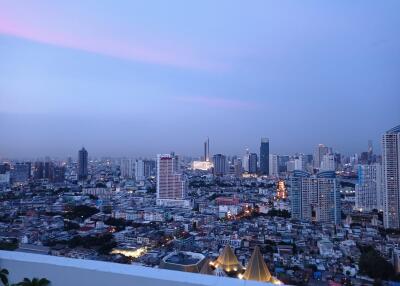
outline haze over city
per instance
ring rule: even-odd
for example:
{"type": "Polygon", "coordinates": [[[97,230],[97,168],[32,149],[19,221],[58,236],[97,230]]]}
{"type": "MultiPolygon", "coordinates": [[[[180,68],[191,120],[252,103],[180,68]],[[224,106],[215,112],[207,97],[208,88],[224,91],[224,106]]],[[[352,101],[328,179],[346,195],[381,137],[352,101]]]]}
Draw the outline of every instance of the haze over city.
{"type": "Polygon", "coordinates": [[[134,2],[130,1],[107,2],[89,1],[2,1],[0,13],[0,125],[3,134],[0,143],[0,157],[75,156],[77,148],[88,147],[91,155],[136,156],[153,156],[157,153],[174,150],[181,154],[201,156],[202,141],[209,135],[213,153],[243,154],[245,147],[257,151],[260,137],[265,136],[271,138],[271,150],[276,153],[311,152],[318,143],[324,143],[345,154],[355,153],[366,147],[367,140],[372,139],[378,151],[380,135],[400,121],[400,64],[399,1],[254,1],[244,6],[238,1],[205,1],[190,4],[179,1],[134,2]]]}

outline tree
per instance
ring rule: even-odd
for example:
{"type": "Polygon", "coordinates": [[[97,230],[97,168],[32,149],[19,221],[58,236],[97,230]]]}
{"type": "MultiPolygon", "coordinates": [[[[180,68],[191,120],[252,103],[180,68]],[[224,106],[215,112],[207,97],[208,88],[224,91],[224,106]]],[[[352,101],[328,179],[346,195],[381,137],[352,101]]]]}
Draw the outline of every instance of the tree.
{"type": "Polygon", "coordinates": [[[47,286],[51,283],[50,282],[48,279],[44,278],[35,278],[31,279],[27,278],[24,278],[24,280],[16,285],[23,286],[47,286]]]}
{"type": "Polygon", "coordinates": [[[376,279],[388,280],[395,276],[395,272],[392,264],[385,260],[376,250],[372,248],[362,253],[359,262],[359,267],[361,272],[368,275],[370,277],[376,279]]]}
{"type": "Polygon", "coordinates": [[[4,286],[8,285],[8,279],[9,271],[7,269],[3,268],[1,269],[0,270],[0,280],[4,286]]]}

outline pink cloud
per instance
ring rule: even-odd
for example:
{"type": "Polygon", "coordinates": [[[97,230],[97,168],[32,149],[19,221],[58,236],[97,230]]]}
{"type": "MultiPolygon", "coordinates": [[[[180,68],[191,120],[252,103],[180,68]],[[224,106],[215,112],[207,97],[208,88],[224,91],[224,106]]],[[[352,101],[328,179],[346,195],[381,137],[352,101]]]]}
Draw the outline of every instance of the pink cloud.
{"type": "Polygon", "coordinates": [[[175,100],[184,103],[194,104],[198,104],[214,108],[219,108],[242,109],[253,109],[258,106],[255,102],[239,100],[235,99],[228,99],[216,97],[196,96],[188,96],[186,97],[182,96],[177,96],[172,98],[175,100]]]}
{"type": "Polygon", "coordinates": [[[129,42],[127,39],[122,40],[109,39],[112,37],[107,37],[101,38],[97,36],[85,37],[76,33],[69,33],[66,31],[54,30],[46,24],[41,27],[13,19],[5,13],[0,13],[0,34],[24,39],[44,44],[54,45],[63,48],[73,49],[121,59],[151,64],[168,66],[180,68],[211,71],[219,71],[226,70],[227,66],[219,63],[209,62],[189,51],[185,51],[166,49],[159,45],[155,48],[141,44],[129,42]]]}

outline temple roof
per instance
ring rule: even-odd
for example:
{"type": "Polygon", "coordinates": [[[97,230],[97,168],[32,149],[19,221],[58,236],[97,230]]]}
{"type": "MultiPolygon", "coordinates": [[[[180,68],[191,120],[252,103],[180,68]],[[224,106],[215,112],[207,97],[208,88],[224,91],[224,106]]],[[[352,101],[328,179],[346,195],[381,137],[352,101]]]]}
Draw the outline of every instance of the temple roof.
{"type": "Polygon", "coordinates": [[[266,264],[261,254],[258,246],[256,246],[250,259],[242,278],[246,280],[252,280],[266,282],[270,282],[272,281],[272,277],[266,264]]]}
{"type": "Polygon", "coordinates": [[[237,271],[243,268],[241,264],[239,262],[231,247],[228,245],[226,245],[223,250],[222,252],[217,259],[213,264],[213,266],[217,268],[217,267],[221,266],[224,270],[225,271],[229,272],[233,271],[237,271]]]}
{"type": "Polygon", "coordinates": [[[210,261],[207,257],[204,262],[199,272],[199,273],[204,274],[213,275],[213,271],[211,267],[210,266],[210,261]]]}

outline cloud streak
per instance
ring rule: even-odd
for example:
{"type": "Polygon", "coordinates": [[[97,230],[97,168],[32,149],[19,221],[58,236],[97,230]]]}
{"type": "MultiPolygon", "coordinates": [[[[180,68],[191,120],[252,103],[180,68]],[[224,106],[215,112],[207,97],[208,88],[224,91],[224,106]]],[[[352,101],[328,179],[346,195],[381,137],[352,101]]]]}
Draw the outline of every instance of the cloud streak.
{"type": "Polygon", "coordinates": [[[40,26],[24,23],[21,21],[10,17],[5,11],[0,12],[0,35],[15,37],[43,44],[82,51],[110,57],[142,63],[185,69],[220,72],[228,69],[226,65],[207,60],[189,50],[174,50],[165,48],[161,45],[154,47],[150,47],[143,44],[128,42],[126,39],[122,40],[114,40],[106,36],[102,38],[98,36],[85,37],[76,33],[69,33],[66,31],[55,30],[47,25],[40,26]]]}
{"type": "Polygon", "coordinates": [[[233,99],[229,99],[217,97],[199,96],[175,96],[172,100],[186,104],[193,104],[200,105],[213,108],[236,109],[254,109],[259,106],[255,102],[233,99]]]}

